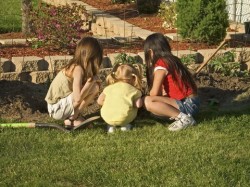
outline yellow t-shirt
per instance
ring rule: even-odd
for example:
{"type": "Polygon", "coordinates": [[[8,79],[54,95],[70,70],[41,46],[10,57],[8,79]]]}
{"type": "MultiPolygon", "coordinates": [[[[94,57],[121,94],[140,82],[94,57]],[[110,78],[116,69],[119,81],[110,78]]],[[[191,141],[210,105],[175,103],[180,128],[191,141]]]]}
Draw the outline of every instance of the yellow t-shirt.
{"type": "Polygon", "coordinates": [[[134,101],[142,96],[142,92],[133,86],[127,83],[122,82],[118,82],[116,83],[108,86],[102,91],[105,95],[105,99],[103,105],[101,109],[101,115],[105,122],[109,124],[110,125],[118,126],[122,126],[126,125],[134,120],[137,114],[138,109],[134,105],[134,101]]]}

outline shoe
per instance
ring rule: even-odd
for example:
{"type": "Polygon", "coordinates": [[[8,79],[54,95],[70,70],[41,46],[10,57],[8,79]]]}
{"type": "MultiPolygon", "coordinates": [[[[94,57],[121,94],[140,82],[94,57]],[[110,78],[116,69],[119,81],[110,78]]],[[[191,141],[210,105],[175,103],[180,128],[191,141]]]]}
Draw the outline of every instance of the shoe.
{"type": "Polygon", "coordinates": [[[115,131],[115,127],[113,126],[108,126],[107,132],[110,133],[114,133],[115,131]]]}
{"type": "Polygon", "coordinates": [[[121,127],[121,131],[128,131],[132,130],[132,125],[131,124],[127,124],[126,126],[121,127]]]}
{"type": "Polygon", "coordinates": [[[193,117],[189,114],[187,115],[183,113],[180,113],[175,120],[177,120],[171,124],[168,128],[170,131],[177,131],[187,128],[189,126],[196,124],[196,122],[193,117]]]}

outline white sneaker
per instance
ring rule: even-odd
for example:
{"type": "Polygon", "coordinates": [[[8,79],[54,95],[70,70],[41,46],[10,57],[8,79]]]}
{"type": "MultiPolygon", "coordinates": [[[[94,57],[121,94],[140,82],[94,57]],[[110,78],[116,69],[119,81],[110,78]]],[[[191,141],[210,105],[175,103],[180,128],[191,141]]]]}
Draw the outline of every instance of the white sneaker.
{"type": "Polygon", "coordinates": [[[121,131],[128,131],[132,129],[132,125],[131,124],[127,124],[126,126],[121,127],[121,131]]]}
{"type": "Polygon", "coordinates": [[[107,132],[110,133],[114,133],[115,131],[115,127],[113,126],[108,126],[107,132]]]}
{"type": "Polygon", "coordinates": [[[192,116],[188,114],[189,115],[183,114],[185,113],[180,113],[175,120],[177,120],[171,124],[168,128],[170,131],[178,131],[182,129],[184,129],[191,125],[194,125],[196,122],[192,116]]]}

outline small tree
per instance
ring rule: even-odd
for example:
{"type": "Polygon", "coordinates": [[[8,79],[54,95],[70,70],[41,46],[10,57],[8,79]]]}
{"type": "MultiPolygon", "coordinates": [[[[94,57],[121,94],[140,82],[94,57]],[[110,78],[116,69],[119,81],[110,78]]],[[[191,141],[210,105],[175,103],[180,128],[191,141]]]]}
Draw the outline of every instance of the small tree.
{"type": "Polygon", "coordinates": [[[210,44],[217,44],[223,40],[226,35],[226,30],[229,25],[228,17],[228,13],[226,9],[226,4],[225,0],[178,0],[176,4],[177,18],[177,22],[176,22],[179,34],[185,39],[190,39],[194,41],[206,42],[210,44]]]}

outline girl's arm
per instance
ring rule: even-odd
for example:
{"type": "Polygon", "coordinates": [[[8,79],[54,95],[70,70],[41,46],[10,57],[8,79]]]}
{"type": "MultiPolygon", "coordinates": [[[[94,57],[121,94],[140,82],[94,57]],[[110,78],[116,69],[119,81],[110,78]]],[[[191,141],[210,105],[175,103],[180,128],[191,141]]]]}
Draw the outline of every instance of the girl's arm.
{"type": "Polygon", "coordinates": [[[162,84],[166,75],[166,70],[164,70],[158,69],[160,70],[156,70],[154,73],[153,84],[149,94],[151,96],[161,96],[162,94],[162,84]]]}
{"type": "Polygon", "coordinates": [[[104,102],[105,98],[105,94],[102,92],[99,96],[97,100],[97,103],[102,106],[104,102]]]}
{"type": "Polygon", "coordinates": [[[74,108],[79,106],[81,103],[83,98],[84,98],[90,93],[88,93],[91,87],[95,82],[95,80],[93,79],[88,79],[84,86],[83,85],[83,71],[81,67],[80,66],[76,66],[74,69],[73,74],[73,104],[74,108]]]}

